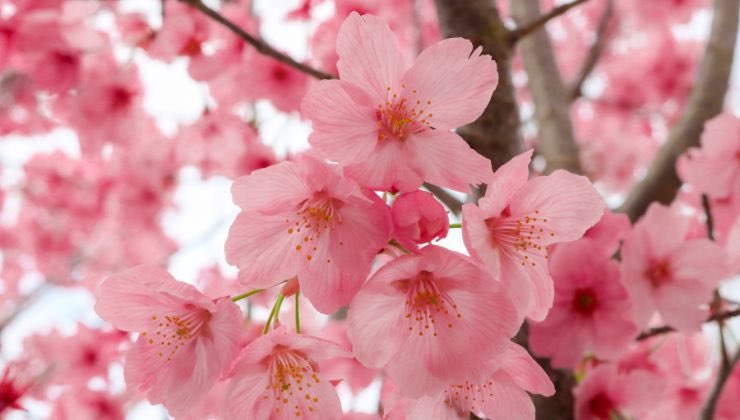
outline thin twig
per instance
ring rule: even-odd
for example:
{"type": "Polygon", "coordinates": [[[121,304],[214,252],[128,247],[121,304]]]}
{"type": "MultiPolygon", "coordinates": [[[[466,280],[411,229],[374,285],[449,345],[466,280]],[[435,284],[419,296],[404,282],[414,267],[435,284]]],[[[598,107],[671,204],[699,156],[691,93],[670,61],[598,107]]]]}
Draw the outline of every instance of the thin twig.
{"type": "MultiPolygon", "coordinates": [[[[637,336],[636,341],[640,341],[659,335],[669,333],[675,331],[674,327],[668,326],[661,326],[652,328],[644,332],[637,336]]],[[[710,316],[705,322],[716,322],[739,316],[740,316],[740,309],[731,310],[717,313],[710,316]]]]}
{"type": "Polygon", "coordinates": [[[705,222],[707,230],[707,235],[709,240],[715,241],[714,230],[714,222],[711,210],[709,198],[706,194],[702,194],[701,199],[702,203],[702,207],[705,213],[705,222]]]}
{"type": "Polygon", "coordinates": [[[547,13],[542,15],[530,22],[522,25],[514,29],[510,32],[510,42],[513,44],[517,42],[524,37],[535,32],[541,28],[552,19],[561,15],[573,8],[589,0],[574,0],[572,2],[555,7],[547,13]]]}
{"type": "MultiPolygon", "coordinates": [[[[728,353],[724,334],[725,328],[724,320],[717,320],[717,324],[719,333],[721,358],[720,370],[723,371],[731,368],[731,364],[728,353]]],[[[714,241],[714,223],[709,198],[706,194],[702,194],[701,199],[702,206],[705,214],[705,221],[707,232],[707,236],[709,240],[714,241]]],[[[710,307],[713,313],[717,313],[722,307],[722,298],[719,292],[719,287],[714,292],[712,301],[710,307]]]]}
{"type": "Polygon", "coordinates": [[[578,99],[582,94],[582,88],[585,81],[593,71],[597,64],[607,43],[608,38],[607,33],[611,19],[613,15],[614,7],[613,0],[607,0],[607,4],[598,24],[596,32],[596,37],[577,75],[571,84],[569,90],[569,97],[571,101],[578,99]]]}
{"type": "Polygon", "coordinates": [[[701,416],[701,420],[713,420],[717,404],[725,384],[731,375],[733,369],[740,359],[740,349],[738,349],[727,367],[720,370],[718,374],[717,380],[702,411],[701,416]]]}
{"type": "Polygon", "coordinates": [[[240,27],[216,11],[210,8],[199,0],[179,0],[201,11],[215,21],[223,25],[230,30],[236,35],[254,47],[259,52],[308,75],[318,79],[333,79],[335,76],[312,67],[303,63],[299,62],[274,48],[259,37],[250,34],[240,27]]]}

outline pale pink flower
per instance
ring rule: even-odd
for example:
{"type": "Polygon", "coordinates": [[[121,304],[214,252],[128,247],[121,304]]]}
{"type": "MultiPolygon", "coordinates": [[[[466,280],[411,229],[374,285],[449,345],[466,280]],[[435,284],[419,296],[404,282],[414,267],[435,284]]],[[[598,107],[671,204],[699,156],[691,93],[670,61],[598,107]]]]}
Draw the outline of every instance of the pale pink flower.
{"type": "Polygon", "coordinates": [[[619,266],[589,240],[584,239],[573,243],[559,245],[549,263],[549,269],[554,281],[555,291],[554,305],[543,322],[529,324],[529,341],[532,351],[542,357],[550,357],[553,367],[564,368],[575,368],[583,357],[590,354],[595,355],[599,359],[613,359],[619,356],[638,332],[638,328],[628,317],[629,295],[619,280],[619,266]]]}
{"type": "Polygon", "coordinates": [[[342,412],[338,396],[331,382],[320,373],[320,363],[330,359],[351,357],[351,355],[333,342],[305,335],[289,333],[282,326],[255,340],[241,351],[231,373],[232,378],[227,392],[223,414],[226,420],[233,420],[246,418],[279,420],[300,418],[305,419],[337,420],[341,418],[342,412]]]}
{"type": "Polygon", "coordinates": [[[679,419],[694,419],[700,417],[700,412],[715,380],[716,364],[715,350],[703,332],[690,335],[674,333],[664,336],[660,336],[638,342],[636,346],[620,360],[618,366],[620,374],[650,374],[660,385],[649,392],[650,404],[637,418],[648,420],[679,419]]]}
{"type": "Polygon", "coordinates": [[[69,388],[67,391],[54,401],[54,405],[50,418],[57,420],[124,420],[125,418],[123,402],[120,398],[101,391],[94,391],[90,390],[85,387],[69,388]]]}
{"type": "Polygon", "coordinates": [[[644,371],[620,372],[614,364],[604,364],[598,366],[586,374],[586,379],[574,388],[575,404],[575,420],[609,420],[627,418],[640,418],[652,404],[661,397],[660,376],[644,371]]]}
{"type": "Polygon", "coordinates": [[[402,194],[395,199],[391,206],[391,215],[394,227],[393,237],[406,248],[412,250],[417,249],[417,244],[428,243],[435,239],[440,239],[446,237],[449,227],[448,215],[443,206],[434,197],[430,192],[418,190],[413,192],[402,194]]]}
{"type": "Polygon", "coordinates": [[[228,261],[240,268],[239,279],[250,288],[268,287],[297,276],[303,293],[320,312],[329,313],[348,303],[366,279],[373,257],[388,243],[391,226],[387,206],[376,196],[362,189],[353,181],[344,177],[341,167],[304,156],[297,162],[284,162],[237,179],[232,188],[233,201],[243,209],[231,227],[226,243],[226,256],[228,261]]]}
{"type": "Polygon", "coordinates": [[[125,356],[124,375],[128,385],[146,394],[151,403],[163,403],[174,417],[183,415],[203,397],[221,374],[227,369],[237,353],[242,322],[240,309],[229,298],[211,300],[189,284],[178,282],[159,266],[140,266],[113,275],[102,283],[95,309],[102,318],[124,331],[140,332],[138,340],[125,356]]]}
{"type": "Polygon", "coordinates": [[[466,382],[483,383],[488,373],[480,367],[505,351],[510,337],[516,332],[518,325],[516,311],[501,285],[468,257],[431,244],[422,249],[418,255],[404,255],[386,264],[373,275],[351,303],[348,316],[348,334],[355,356],[368,367],[377,368],[385,367],[386,372],[404,395],[411,397],[436,394],[450,384],[466,382]]]}
{"type": "Polygon", "coordinates": [[[701,139],[702,147],[689,149],[679,160],[677,166],[678,172],[685,181],[712,198],[727,198],[740,187],[740,119],[728,112],[726,112],[708,122],[701,139]]]}
{"type": "Polygon", "coordinates": [[[405,402],[409,419],[442,420],[468,420],[471,412],[482,418],[527,420],[535,418],[535,407],[527,392],[549,396],[555,392],[554,386],[544,371],[521,346],[511,342],[496,366],[485,367],[492,373],[489,378],[479,383],[466,381],[458,384],[452,384],[437,396],[427,396],[405,402]]]}
{"type": "Polygon", "coordinates": [[[383,21],[371,15],[360,16],[353,11],[343,24],[337,38],[339,80],[321,81],[309,90],[301,106],[302,113],[313,122],[314,131],[309,138],[315,154],[347,165],[347,171],[361,183],[374,189],[405,192],[415,190],[425,181],[466,192],[471,184],[478,184],[486,180],[491,171],[489,161],[475,152],[452,130],[473,121],[482,113],[489,101],[497,82],[496,64],[467,40],[458,38],[444,40],[424,50],[411,67],[406,66],[393,33],[383,21]]]}
{"type": "Polygon", "coordinates": [[[467,204],[463,206],[463,237],[466,247],[472,256],[482,262],[495,278],[500,278],[522,316],[528,316],[534,320],[543,320],[553,301],[553,286],[547,266],[548,246],[558,243],[573,241],[581,237],[587,229],[596,223],[602,215],[605,205],[602,199],[586,178],[560,170],[546,176],[541,176],[528,181],[528,165],[532,154],[531,150],[514,158],[497,170],[488,185],[486,194],[477,205],[467,204]]]}
{"type": "Polygon", "coordinates": [[[646,327],[655,311],[659,312],[664,322],[680,330],[697,330],[709,314],[708,303],[711,299],[713,291],[726,273],[726,256],[721,248],[707,239],[686,240],[690,222],[688,218],[675,213],[665,206],[655,203],[648,208],[647,212],[635,225],[632,232],[625,241],[621,250],[622,262],[622,280],[630,293],[633,304],[632,311],[635,322],[641,327],[646,327]]]}

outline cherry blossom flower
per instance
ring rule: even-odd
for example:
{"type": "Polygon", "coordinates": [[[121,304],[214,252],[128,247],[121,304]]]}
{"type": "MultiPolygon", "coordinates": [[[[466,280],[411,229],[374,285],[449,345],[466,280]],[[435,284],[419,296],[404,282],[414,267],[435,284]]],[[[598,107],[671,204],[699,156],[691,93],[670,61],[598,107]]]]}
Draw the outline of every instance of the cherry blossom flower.
{"type": "Polygon", "coordinates": [[[329,313],[348,303],[366,279],[373,257],[388,243],[391,226],[387,206],[376,196],[363,190],[354,182],[344,177],[338,165],[326,164],[304,155],[298,162],[284,162],[237,179],[232,189],[233,201],[243,209],[232,226],[226,242],[226,258],[240,269],[239,279],[250,288],[265,288],[297,276],[302,292],[320,312],[329,313]]]}
{"type": "Polygon", "coordinates": [[[627,311],[630,305],[628,293],[620,282],[618,264],[605,255],[588,240],[584,239],[573,243],[558,245],[557,251],[550,260],[549,269],[554,281],[555,291],[554,305],[542,323],[529,323],[529,341],[532,351],[541,356],[550,357],[553,367],[564,368],[575,368],[583,356],[593,355],[600,359],[614,359],[620,355],[638,332],[637,326],[628,318],[627,311]]]}
{"type": "Polygon", "coordinates": [[[406,402],[408,415],[411,419],[446,420],[469,419],[471,412],[482,418],[500,419],[507,418],[526,420],[535,418],[535,407],[527,392],[549,396],[555,392],[554,386],[547,375],[542,369],[521,346],[511,343],[500,359],[498,366],[488,368],[494,373],[482,383],[472,383],[466,380],[464,383],[451,385],[435,397],[424,397],[406,402]]]}
{"type": "Polygon", "coordinates": [[[701,139],[702,148],[692,148],[678,160],[677,168],[682,178],[699,190],[713,198],[727,198],[740,187],[740,119],[731,114],[726,112],[715,118],[708,123],[701,139]]]}
{"type": "Polygon", "coordinates": [[[575,404],[575,420],[611,420],[615,418],[638,418],[650,408],[652,402],[660,397],[660,393],[655,391],[661,389],[659,376],[648,372],[640,371],[621,373],[614,364],[602,364],[587,373],[585,380],[574,388],[575,404]]]}
{"type": "Polygon", "coordinates": [[[406,192],[418,188],[424,181],[466,192],[471,184],[480,184],[491,173],[489,161],[472,150],[452,129],[473,121],[483,112],[497,83],[496,64],[468,41],[460,38],[444,40],[424,50],[411,67],[406,66],[393,34],[387,24],[372,15],[361,16],[354,12],[344,21],[337,38],[339,80],[321,81],[309,90],[301,106],[302,113],[313,122],[313,131],[309,138],[315,154],[347,165],[347,171],[361,183],[374,189],[406,192]]]}
{"type": "Polygon", "coordinates": [[[228,298],[210,299],[190,285],[177,281],[161,268],[154,266],[139,266],[113,275],[102,283],[95,309],[102,318],[125,331],[140,332],[139,338],[125,356],[124,375],[128,385],[146,394],[151,403],[163,403],[171,414],[179,416],[185,413],[202,398],[217,379],[230,365],[237,353],[242,322],[240,309],[228,298]]]}
{"type": "Polygon", "coordinates": [[[596,223],[602,215],[605,205],[601,198],[587,179],[561,170],[547,176],[541,176],[528,181],[528,165],[532,154],[531,150],[514,158],[497,170],[488,186],[486,194],[477,205],[467,204],[463,206],[463,237],[466,247],[472,256],[482,262],[495,278],[499,278],[510,293],[521,314],[535,320],[542,320],[552,305],[554,292],[551,278],[547,268],[548,246],[557,243],[573,241],[581,237],[587,229],[596,223]]]}
{"type": "Polygon", "coordinates": [[[82,387],[80,388],[71,388],[54,401],[54,407],[51,414],[51,418],[58,420],[125,420],[123,401],[119,398],[100,391],[93,391],[82,387]]]}
{"type": "Polygon", "coordinates": [[[348,334],[356,358],[368,367],[377,368],[383,367],[404,395],[412,397],[435,394],[453,383],[482,383],[486,378],[481,366],[505,351],[508,341],[518,328],[516,311],[503,288],[480,267],[467,257],[437,246],[430,245],[422,249],[418,255],[406,255],[389,262],[377,271],[360,291],[350,305],[348,334]]]}
{"type": "Polygon", "coordinates": [[[336,420],[341,418],[342,413],[339,399],[330,381],[320,373],[320,363],[330,359],[351,357],[351,354],[332,342],[314,337],[290,333],[282,326],[255,340],[241,351],[231,373],[232,377],[225,401],[224,418],[230,420],[247,418],[264,419],[292,419],[296,418],[336,420]]]}
{"type": "Polygon", "coordinates": [[[645,327],[656,310],[667,324],[684,331],[697,330],[710,313],[706,305],[711,299],[713,291],[726,273],[726,256],[721,248],[707,239],[698,239],[686,240],[689,228],[689,219],[675,213],[665,206],[655,203],[648,208],[647,212],[635,225],[622,247],[622,279],[630,294],[633,304],[632,311],[635,322],[641,327],[645,327]]]}

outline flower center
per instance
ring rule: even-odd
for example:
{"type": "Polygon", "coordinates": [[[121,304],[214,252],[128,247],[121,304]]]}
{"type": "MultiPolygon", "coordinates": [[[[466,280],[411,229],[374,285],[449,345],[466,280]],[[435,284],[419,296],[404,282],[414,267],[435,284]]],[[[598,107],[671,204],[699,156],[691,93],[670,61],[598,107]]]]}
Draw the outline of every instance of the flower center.
{"type": "Polygon", "coordinates": [[[470,413],[479,414],[482,407],[485,403],[486,399],[494,396],[490,388],[493,384],[493,380],[480,385],[476,385],[467,381],[463,384],[450,385],[445,391],[445,403],[449,407],[454,409],[462,416],[466,416],[470,413]]]}
{"type": "Polygon", "coordinates": [[[588,316],[592,315],[598,307],[598,301],[596,295],[592,289],[588,288],[584,289],[578,289],[575,291],[574,298],[572,303],[572,307],[574,311],[583,315],[588,316]]]}
{"type": "Polygon", "coordinates": [[[485,220],[489,233],[491,246],[514,254],[519,260],[521,266],[536,266],[535,257],[542,257],[547,259],[547,242],[555,237],[555,233],[547,229],[548,219],[542,217],[537,209],[531,214],[527,214],[512,218],[508,207],[502,211],[501,216],[489,218],[485,220]]]}
{"type": "MultiPolygon", "coordinates": [[[[296,218],[293,223],[286,219],[290,226],[287,230],[288,235],[296,234],[303,235],[295,247],[295,252],[304,252],[306,255],[306,260],[311,261],[314,255],[321,245],[321,236],[326,230],[330,231],[337,225],[342,223],[342,218],[339,211],[343,206],[343,202],[337,199],[331,197],[323,191],[317,193],[310,199],[305,200],[296,207],[296,218]]],[[[331,263],[330,258],[325,261],[331,263]]]]}
{"type": "Polygon", "coordinates": [[[603,392],[601,392],[589,400],[588,405],[590,413],[597,419],[611,419],[612,415],[615,411],[615,404],[610,397],[603,392]]]}
{"type": "Polygon", "coordinates": [[[179,349],[187,344],[200,333],[207,324],[211,317],[211,313],[205,309],[199,308],[187,308],[195,310],[177,314],[152,315],[150,318],[154,327],[154,331],[146,331],[141,333],[142,339],[146,339],[148,344],[160,347],[158,354],[161,357],[166,357],[169,362],[179,349]]]}
{"type": "Polygon", "coordinates": [[[410,134],[415,134],[423,132],[430,124],[429,120],[433,115],[430,113],[424,114],[424,106],[432,105],[430,100],[423,101],[417,97],[417,90],[412,90],[410,96],[406,90],[406,86],[404,83],[401,87],[401,93],[394,93],[391,87],[387,87],[386,103],[378,106],[376,110],[376,122],[378,130],[378,140],[383,140],[394,139],[402,141],[407,139],[410,134]]]}
{"type": "Polygon", "coordinates": [[[394,281],[392,285],[406,294],[405,307],[409,333],[418,329],[418,335],[422,336],[427,332],[431,331],[434,337],[438,336],[437,320],[442,319],[442,325],[446,324],[448,328],[452,328],[456,319],[461,318],[461,314],[457,311],[457,306],[449,295],[440,288],[432,273],[428,271],[420,271],[415,278],[394,281]]]}
{"type": "Polygon", "coordinates": [[[269,378],[263,398],[268,401],[271,397],[274,401],[276,415],[282,412],[294,414],[296,418],[313,413],[318,410],[319,399],[318,394],[311,391],[315,384],[319,384],[320,380],[313,367],[302,355],[297,352],[278,346],[274,354],[269,360],[268,374],[269,378]]]}
{"type": "Polygon", "coordinates": [[[670,265],[668,260],[663,260],[661,261],[655,261],[651,262],[650,266],[645,270],[644,274],[654,288],[657,288],[671,281],[671,270],[670,265]]]}

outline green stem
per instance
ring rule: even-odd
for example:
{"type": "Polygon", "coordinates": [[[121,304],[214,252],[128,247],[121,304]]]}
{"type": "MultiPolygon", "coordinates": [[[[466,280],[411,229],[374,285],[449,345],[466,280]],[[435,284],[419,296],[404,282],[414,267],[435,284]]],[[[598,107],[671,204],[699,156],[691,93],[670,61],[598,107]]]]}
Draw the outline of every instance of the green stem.
{"type": "Polygon", "coordinates": [[[284,299],[284,296],[282,292],[280,292],[277,297],[277,299],[269,315],[263,330],[263,335],[268,333],[271,324],[273,320],[277,320],[278,316],[282,303],[284,299]]]}
{"type": "Polygon", "coordinates": [[[407,254],[411,254],[411,252],[400,244],[399,242],[394,239],[393,239],[389,241],[389,245],[390,245],[398,249],[404,253],[407,254]]]}
{"type": "Polygon", "coordinates": [[[451,223],[449,226],[450,229],[459,228],[463,227],[461,223],[451,223]]]}
{"type": "Polygon", "coordinates": [[[266,289],[255,289],[233,297],[230,299],[234,302],[247,298],[251,296],[259,293],[265,290],[266,289]]]}
{"type": "Polygon", "coordinates": [[[299,301],[299,297],[300,293],[298,290],[295,295],[295,324],[296,334],[300,334],[301,330],[300,325],[300,318],[299,301]]]}

